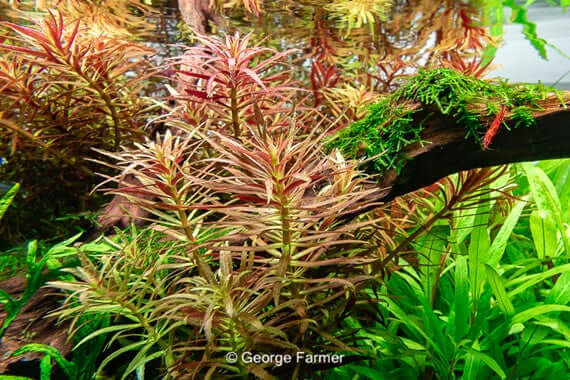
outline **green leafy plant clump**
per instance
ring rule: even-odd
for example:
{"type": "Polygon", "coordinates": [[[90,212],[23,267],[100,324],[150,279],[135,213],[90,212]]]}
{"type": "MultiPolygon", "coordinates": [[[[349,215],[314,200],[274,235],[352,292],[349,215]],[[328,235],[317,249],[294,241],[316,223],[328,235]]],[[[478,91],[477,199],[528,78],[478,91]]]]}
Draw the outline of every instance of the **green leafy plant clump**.
{"type": "Polygon", "coordinates": [[[381,173],[390,169],[400,170],[404,161],[404,147],[414,143],[427,143],[421,139],[421,133],[425,130],[427,121],[437,114],[452,117],[457,125],[465,129],[467,138],[471,138],[484,145],[483,136],[495,123],[497,128],[502,122],[507,128],[528,127],[536,124],[532,113],[543,110],[540,102],[554,92],[565,107],[564,101],[556,90],[541,84],[510,84],[505,80],[487,81],[446,68],[422,70],[410,78],[395,92],[369,107],[367,115],[362,119],[341,130],[328,141],[328,149],[339,148],[347,157],[372,159],[369,167],[372,171],[381,173]]]}

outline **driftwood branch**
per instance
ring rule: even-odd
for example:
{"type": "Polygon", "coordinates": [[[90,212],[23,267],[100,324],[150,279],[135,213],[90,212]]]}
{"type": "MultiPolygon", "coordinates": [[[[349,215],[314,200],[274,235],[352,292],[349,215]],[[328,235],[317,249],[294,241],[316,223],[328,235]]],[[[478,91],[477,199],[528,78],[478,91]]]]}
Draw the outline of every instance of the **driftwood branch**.
{"type": "Polygon", "coordinates": [[[210,23],[218,24],[222,21],[220,17],[210,5],[210,0],[178,0],[178,6],[183,20],[195,31],[201,34],[205,34],[210,32],[210,23]]]}
{"type": "Polygon", "coordinates": [[[439,115],[429,120],[422,136],[424,140],[431,143],[422,144],[414,144],[405,149],[405,154],[409,158],[398,175],[395,171],[388,171],[381,181],[381,186],[387,189],[381,196],[381,201],[389,201],[398,196],[415,191],[448,175],[464,170],[520,162],[570,157],[570,108],[566,109],[559,104],[551,101],[545,111],[535,115],[536,125],[529,127],[520,127],[509,130],[503,126],[493,140],[489,148],[485,150],[471,138],[466,139],[464,130],[456,125],[453,119],[439,115]]]}

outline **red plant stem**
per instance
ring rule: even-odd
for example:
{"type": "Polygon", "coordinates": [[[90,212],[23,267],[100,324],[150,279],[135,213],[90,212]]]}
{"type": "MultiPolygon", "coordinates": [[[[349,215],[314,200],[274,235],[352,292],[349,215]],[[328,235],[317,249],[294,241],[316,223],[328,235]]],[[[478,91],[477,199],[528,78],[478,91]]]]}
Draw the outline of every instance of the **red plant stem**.
{"type": "Polygon", "coordinates": [[[236,87],[232,87],[230,95],[231,105],[232,124],[234,132],[234,138],[238,138],[240,134],[239,125],[238,104],[237,103],[237,91],[236,87]]]}
{"type": "MultiPolygon", "coordinates": [[[[200,254],[196,249],[192,253],[192,257],[199,272],[201,276],[207,280],[211,284],[216,284],[214,276],[209,266],[200,255],[200,254]]],[[[192,232],[187,216],[186,211],[182,210],[178,210],[179,218],[180,216],[181,226],[184,231],[187,238],[190,243],[195,243],[195,239],[192,232]]],[[[170,185],[169,183],[170,191],[172,194],[172,198],[176,205],[183,206],[184,204],[181,200],[179,196],[178,191],[175,185],[171,183],[170,185]]]]}

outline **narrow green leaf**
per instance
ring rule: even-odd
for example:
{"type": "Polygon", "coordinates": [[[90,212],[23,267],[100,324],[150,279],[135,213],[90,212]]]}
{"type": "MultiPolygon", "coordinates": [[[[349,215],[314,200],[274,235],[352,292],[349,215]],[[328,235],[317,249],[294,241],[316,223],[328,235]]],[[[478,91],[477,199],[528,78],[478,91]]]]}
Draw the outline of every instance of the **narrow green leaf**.
{"type": "Polygon", "coordinates": [[[499,263],[504,253],[509,238],[520,217],[521,214],[526,204],[527,196],[521,200],[517,201],[506,219],[500,229],[492,243],[489,250],[489,256],[488,263],[494,267],[499,263]]]}
{"type": "MultiPolygon", "coordinates": [[[[479,376],[478,375],[480,370],[482,366],[482,362],[479,359],[467,352],[465,355],[465,362],[461,379],[464,380],[477,380],[479,376]]],[[[478,341],[474,341],[472,348],[477,350],[481,348],[478,341]]]]}
{"type": "Polygon", "coordinates": [[[507,293],[512,297],[537,284],[557,274],[566,273],[570,272],[570,264],[563,264],[565,265],[558,266],[541,273],[531,274],[533,275],[520,276],[508,282],[507,286],[515,285],[521,283],[518,287],[507,293]]]}
{"type": "Polygon", "coordinates": [[[461,244],[469,235],[473,231],[475,224],[475,213],[469,209],[460,208],[454,212],[452,220],[453,226],[451,241],[453,241],[455,245],[461,244]]]}
{"type": "Polygon", "coordinates": [[[514,323],[516,324],[512,324],[508,332],[508,335],[517,334],[523,331],[525,328],[524,324],[520,323],[514,323]]]}
{"type": "Polygon", "coordinates": [[[555,220],[557,228],[561,233],[563,238],[564,246],[566,253],[570,253],[570,237],[566,233],[566,228],[563,222],[562,209],[559,197],[553,184],[543,170],[529,163],[523,164],[523,165],[523,167],[528,179],[531,192],[539,211],[550,212],[555,220]]]}
{"type": "Polygon", "coordinates": [[[539,305],[541,306],[536,306],[516,314],[512,319],[512,323],[523,323],[540,315],[552,312],[570,312],[570,307],[563,305],[539,305]]]}
{"type": "Polygon", "coordinates": [[[388,299],[384,299],[387,301],[387,309],[398,319],[402,321],[415,335],[423,337],[426,341],[439,355],[444,356],[440,348],[435,342],[430,335],[427,334],[422,326],[416,322],[415,318],[412,318],[394,302],[388,299]]]}
{"type": "Polygon", "coordinates": [[[497,362],[492,358],[486,354],[480,351],[475,350],[470,348],[465,348],[465,351],[470,355],[478,359],[484,363],[490,368],[502,379],[506,379],[506,374],[497,362]]]}
{"type": "Polygon", "coordinates": [[[545,302],[555,304],[567,305],[570,301],[570,272],[566,272],[561,275],[558,279],[553,287],[549,292],[545,302]]]}
{"type": "Polygon", "coordinates": [[[35,269],[36,264],[37,244],[37,240],[36,242],[35,240],[28,243],[26,255],[26,265],[28,268],[28,270],[33,270],[34,267],[35,269]]]}
{"type": "Polygon", "coordinates": [[[146,363],[162,356],[166,353],[162,350],[155,352],[147,356],[148,349],[149,351],[154,345],[153,341],[138,351],[137,355],[131,361],[123,374],[121,378],[122,380],[126,379],[128,375],[134,371],[138,371],[139,370],[144,371],[144,366],[145,368],[146,363]]]}
{"type": "Polygon", "coordinates": [[[550,345],[558,346],[566,348],[570,348],[570,341],[566,340],[556,339],[544,339],[540,341],[539,344],[543,344],[550,345]]]}
{"type": "Polygon", "coordinates": [[[98,368],[97,373],[99,373],[103,370],[106,365],[119,356],[127,352],[137,350],[149,342],[147,340],[143,340],[138,342],[132,343],[118,349],[109,355],[105,357],[105,358],[101,363],[98,368]]]}
{"type": "Polygon", "coordinates": [[[430,303],[433,302],[432,298],[435,293],[434,288],[435,288],[440,267],[440,262],[446,246],[447,240],[445,237],[441,236],[447,232],[447,228],[438,228],[436,227],[434,232],[427,235],[419,241],[418,251],[420,252],[420,256],[419,263],[421,267],[421,281],[425,297],[429,300],[430,303]]]}
{"type": "Polygon", "coordinates": [[[442,359],[447,362],[451,360],[453,355],[453,350],[448,337],[443,333],[444,327],[444,322],[438,318],[425,298],[422,299],[423,305],[423,311],[422,315],[426,332],[432,337],[438,349],[441,353],[442,359]]]}
{"type": "Polygon", "coordinates": [[[455,279],[454,320],[455,324],[454,328],[455,334],[455,342],[459,342],[467,333],[469,329],[469,316],[471,311],[469,305],[469,292],[468,267],[467,258],[464,256],[460,256],[456,258],[455,273],[455,279]]]}
{"type": "Polygon", "coordinates": [[[80,342],[75,345],[74,350],[81,346],[86,342],[98,336],[112,332],[124,330],[129,330],[141,327],[141,323],[133,323],[131,324],[125,324],[109,326],[101,329],[98,329],[83,338],[80,342]]]}
{"type": "Polygon", "coordinates": [[[527,9],[521,6],[515,4],[514,1],[510,1],[509,3],[512,9],[511,22],[516,23],[522,25],[523,29],[523,33],[526,38],[531,44],[543,59],[547,59],[547,54],[546,47],[547,43],[544,39],[539,37],[536,31],[536,24],[528,20],[527,15],[527,9]]]}
{"type": "Polygon", "coordinates": [[[484,264],[488,261],[490,244],[490,238],[487,226],[489,217],[490,205],[488,201],[489,195],[487,194],[481,198],[482,203],[477,209],[477,215],[475,219],[475,227],[472,232],[468,249],[469,257],[469,273],[471,289],[473,296],[473,304],[477,305],[482,287],[485,280],[485,271],[484,264]]]}
{"type": "Polygon", "coordinates": [[[1,220],[3,216],[12,202],[13,202],[13,200],[20,188],[20,184],[14,184],[0,199],[0,220],[1,220]]]}
{"type": "Polygon", "coordinates": [[[545,172],[551,179],[555,187],[558,194],[559,194],[563,211],[568,208],[568,202],[565,202],[570,195],[570,173],[570,159],[559,159],[555,160],[540,161],[538,164],[545,172]],[[552,169],[551,174],[543,165],[546,163],[551,163],[552,169]]]}
{"type": "Polygon", "coordinates": [[[2,289],[0,287],[0,303],[6,304],[10,304],[16,302],[16,300],[8,293],[2,289]]]}
{"type": "Polygon", "coordinates": [[[51,358],[48,354],[42,358],[42,359],[40,363],[40,380],[50,380],[51,376],[52,365],[51,364],[51,358]]]}
{"type": "Polygon", "coordinates": [[[77,378],[77,372],[75,363],[68,361],[56,348],[43,344],[39,344],[33,343],[22,346],[12,353],[13,356],[18,356],[30,352],[35,352],[42,353],[51,357],[71,380],[77,378]]]}
{"type": "Polygon", "coordinates": [[[499,307],[507,316],[511,316],[516,312],[507,294],[503,283],[503,279],[497,273],[494,268],[487,264],[485,267],[488,281],[498,303],[499,307]]]}
{"type": "Polygon", "coordinates": [[[554,219],[550,211],[543,210],[539,211],[534,210],[530,216],[530,228],[538,259],[543,260],[547,257],[554,257],[558,245],[557,232],[554,219]]]}

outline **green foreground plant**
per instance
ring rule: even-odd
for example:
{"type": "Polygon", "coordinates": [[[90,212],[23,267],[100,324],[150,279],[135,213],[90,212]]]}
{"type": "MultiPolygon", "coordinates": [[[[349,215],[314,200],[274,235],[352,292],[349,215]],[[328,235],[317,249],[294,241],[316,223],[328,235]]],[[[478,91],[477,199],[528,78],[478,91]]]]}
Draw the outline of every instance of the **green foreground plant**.
{"type": "Polygon", "coordinates": [[[414,244],[421,256],[417,265],[410,266],[402,260],[403,268],[386,281],[369,290],[377,301],[376,309],[363,305],[369,317],[359,319],[359,311],[346,321],[346,327],[354,329],[360,338],[359,347],[376,359],[366,364],[350,365],[326,373],[324,379],[339,376],[364,379],[417,378],[428,375],[443,379],[507,378],[514,379],[564,377],[569,365],[568,347],[570,314],[568,287],[570,279],[570,266],[566,242],[569,236],[569,203],[560,204],[560,197],[567,198],[568,183],[565,179],[570,171],[570,160],[557,160],[538,164],[524,164],[513,168],[513,176],[519,173],[517,197],[507,209],[502,202],[485,200],[470,210],[459,210],[451,220],[442,221],[427,235],[414,244]],[[562,224],[555,222],[560,217],[562,224]]]}

